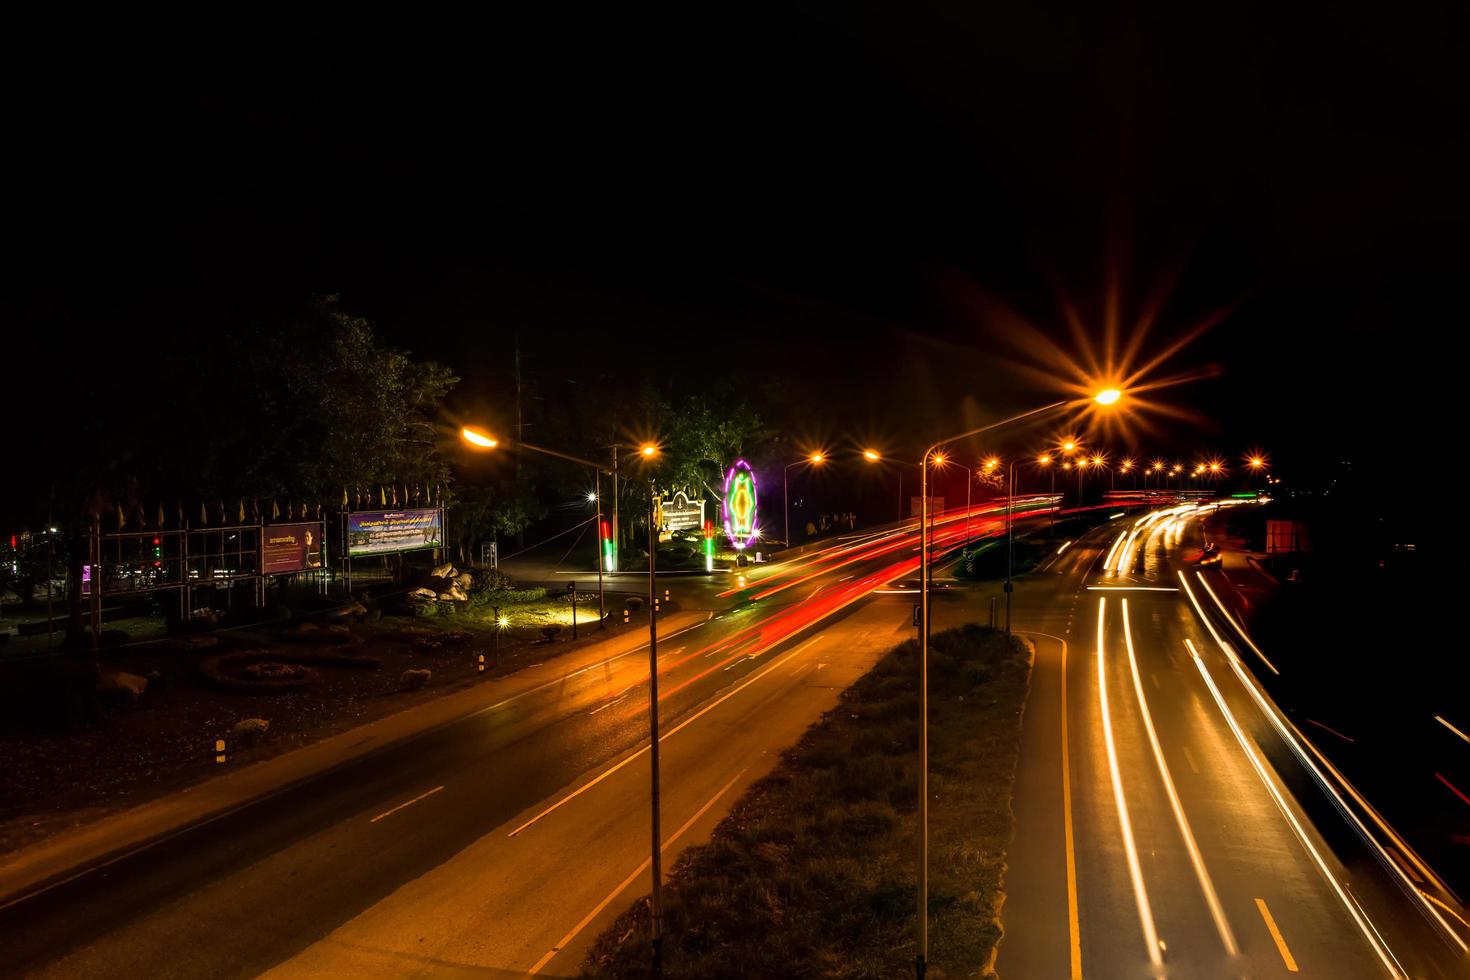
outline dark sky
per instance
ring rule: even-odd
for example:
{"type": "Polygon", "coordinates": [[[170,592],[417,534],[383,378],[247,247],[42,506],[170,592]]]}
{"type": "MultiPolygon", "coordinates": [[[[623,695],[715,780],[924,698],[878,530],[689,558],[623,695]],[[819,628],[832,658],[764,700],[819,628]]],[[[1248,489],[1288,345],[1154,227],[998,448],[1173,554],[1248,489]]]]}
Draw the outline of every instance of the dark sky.
{"type": "Polygon", "coordinates": [[[1062,369],[1013,326],[1018,317],[1078,356],[1062,308],[1069,301],[1100,352],[1112,294],[1123,338],[1151,319],[1141,361],[1209,317],[1219,321],[1154,374],[1213,373],[1159,397],[1199,418],[1166,422],[1142,447],[1177,454],[1267,446],[1282,464],[1442,439],[1438,409],[1453,377],[1468,269],[1467,9],[1169,5],[1145,14],[1049,5],[778,4],[635,11],[549,5],[466,14],[399,5],[379,13],[313,4],[270,12],[257,5],[15,21],[7,32],[9,286],[3,298],[14,363],[123,371],[169,343],[205,343],[221,325],[291,307],[312,293],[339,292],[397,343],[451,364],[475,385],[501,385],[517,328],[532,367],[546,383],[615,366],[659,376],[690,370],[692,348],[710,374],[787,383],[822,435],[848,429],[902,443],[1053,396],[1006,366],[1016,360],[1062,369]]]}

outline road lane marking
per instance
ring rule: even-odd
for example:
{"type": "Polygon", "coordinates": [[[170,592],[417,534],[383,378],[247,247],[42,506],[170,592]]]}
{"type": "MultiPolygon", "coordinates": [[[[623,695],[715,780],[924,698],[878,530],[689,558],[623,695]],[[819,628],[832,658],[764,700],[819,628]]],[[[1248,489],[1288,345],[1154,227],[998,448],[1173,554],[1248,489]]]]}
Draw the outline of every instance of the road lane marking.
{"type": "Polygon", "coordinates": [[[440,785],[412,799],[398,805],[370,819],[369,823],[375,823],[399,811],[441,791],[446,787],[444,785],[440,785]]]}
{"type": "Polygon", "coordinates": [[[1470,737],[1454,725],[1441,716],[1435,714],[1434,719],[1457,736],[1468,743],[1470,743],[1470,737]]]}
{"type": "Polygon", "coordinates": [[[1194,662],[1244,753],[1263,784],[1314,862],[1391,976],[1402,979],[1405,975],[1392,953],[1382,942],[1375,928],[1367,921],[1366,916],[1346,892],[1328,867],[1283,797],[1269,777],[1262,763],[1251,749],[1246,736],[1239,726],[1211,675],[1190,639],[1183,641],[1189,650],[1194,662]]]}
{"type": "MultiPolygon", "coordinates": [[[[643,860],[639,867],[602,900],[593,910],[578,923],[528,971],[528,975],[534,975],[538,973],[613,901],[650,867],[651,857],[643,860]]],[[[742,769],[660,846],[660,852],[665,851],[710,809],[739,779],[748,769],[742,769]]]]}
{"type": "MultiPolygon", "coordinates": [[[[675,727],[659,736],[659,741],[663,742],[756,681],[764,677],[779,666],[787,662],[824,637],[819,635],[801,644],[783,656],[775,660],[764,669],[749,676],[745,680],[675,727]]],[[[650,751],[649,746],[644,745],[627,757],[541,811],[510,832],[507,836],[514,837],[650,751]]]]}
{"type": "MultiPolygon", "coordinates": [[[[1361,838],[1378,852],[1383,866],[1399,876],[1404,888],[1419,897],[1425,913],[1437,922],[1448,938],[1465,953],[1470,947],[1433,905],[1423,898],[1410,880],[1400,872],[1383,846],[1346,802],[1337,787],[1344,789],[1390,841],[1431,881],[1445,894],[1450,891],[1443,881],[1381,816],[1305,734],[1292,723],[1282,718],[1279,712],[1266,697],[1258,682],[1245,669],[1236,651],[1221,638],[1205,616],[1183,573],[1179,570],[1178,575],[1184,592],[1220,648],[1233,672],[1268,720],[1301,763],[1359,831],[1361,838]],[[1336,785],[1328,779],[1302,748],[1303,744],[1334,777],[1336,785]]],[[[1195,653],[1196,663],[1203,664],[1195,653]]]]}
{"type": "Polygon", "coordinates": [[[1155,968],[1163,967],[1158,938],[1134,839],[1116,751],[1111,722],[1107,689],[1104,635],[1106,598],[1100,596],[1097,619],[1096,652],[1098,667],[1099,701],[1111,781],[1128,869],[1134,892],[1140,923],[1150,961],[1155,968]]]}
{"type": "Polygon", "coordinates": [[[1122,599],[1122,619],[1131,675],[1148,739],[1181,836],[1185,844],[1196,876],[1226,952],[1233,957],[1239,951],[1211,878],[1207,870],[1184,811],[1166,762],[1151,716],[1137,663],[1131,632],[1127,599],[1122,599]]]}
{"type": "Polygon", "coordinates": [[[1180,744],[1187,763],[1194,773],[1198,775],[1201,771],[1187,745],[1180,744]]]}
{"type": "Polygon", "coordinates": [[[1407,862],[1397,850],[1393,848],[1388,848],[1388,853],[1405,873],[1409,877],[1414,881],[1416,885],[1422,885],[1424,880],[1407,862]]]}
{"type": "Polygon", "coordinates": [[[1266,925],[1289,972],[1299,972],[1297,964],[1263,898],[1256,898],[1255,902],[1266,925]]]}
{"type": "Polygon", "coordinates": [[[1178,592],[1178,588],[1172,587],[1142,586],[1105,586],[1091,585],[1086,587],[1088,591],[1113,592],[1178,592]]]}
{"type": "Polygon", "coordinates": [[[1028,635],[1048,637],[1062,645],[1061,674],[1061,726],[1062,776],[1064,830],[1071,980],[1082,980],[1082,965],[1080,939],[1080,920],[1078,899],[1069,754],[1069,740],[1067,718],[1067,666],[1068,644],[1066,640],[1050,634],[1027,631],[1028,635]]]}

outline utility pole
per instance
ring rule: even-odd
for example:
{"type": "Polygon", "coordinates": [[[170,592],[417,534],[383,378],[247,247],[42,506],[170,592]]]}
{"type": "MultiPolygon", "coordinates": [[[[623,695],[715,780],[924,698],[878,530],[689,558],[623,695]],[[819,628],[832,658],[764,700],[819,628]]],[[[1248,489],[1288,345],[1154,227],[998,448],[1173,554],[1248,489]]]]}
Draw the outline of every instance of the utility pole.
{"type": "MultiPolygon", "coordinates": [[[[519,327],[514,331],[514,368],[516,425],[516,442],[523,445],[522,369],[521,364],[521,348],[519,338],[519,327]]],[[[516,459],[516,486],[518,495],[522,487],[522,461],[519,454],[516,459]]],[[[524,528],[517,531],[517,550],[524,550],[524,528]]]]}
{"type": "Polygon", "coordinates": [[[649,528],[648,543],[648,594],[649,632],[649,700],[652,828],[651,857],[652,886],[651,917],[652,972],[655,978],[662,978],[662,899],[659,736],[657,659],[656,548],[658,532],[655,520],[655,503],[653,482],[651,478],[648,483],[649,528]]]}
{"type": "Polygon", "coordinates": [[[618,474],[619,460],[621,445],[614,442],[610,447],[612,455],[613,509],[612,515],[611,534],[613,545],[613,568],[608,571],[617,571],[619,563],[618,558],[621,542],[619,522],[619,509],[620,487],[618,474]]]}

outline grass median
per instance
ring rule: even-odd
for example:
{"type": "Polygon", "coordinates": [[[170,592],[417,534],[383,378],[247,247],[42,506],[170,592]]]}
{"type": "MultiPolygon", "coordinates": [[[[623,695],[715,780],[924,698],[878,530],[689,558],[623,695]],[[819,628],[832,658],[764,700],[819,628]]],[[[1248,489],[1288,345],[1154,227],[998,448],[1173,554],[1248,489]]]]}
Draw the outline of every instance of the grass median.
{"type": "MultiPolygon", "coordinates": [[[[912,640],[897,647],[843,694],[838,706],[810,729],[771,774],[750,787],[704,845],[690,849],[678,860],[665,889],[664,958],[666,976],[684,978],[815,977],[884,978],[911,974],[915,953],[918,648],[912,640]]],[[[988,627],[966,626],[930,638],[930,976],[987,975],[998,940],[1005,852],[1012,830],[1011,789],[1019,741],[1020,717],[1029,678],[1029,656],[1024,644],[988,627]]],[[[583,968],[588,977],[646,976],[650,957],[648,899],[644,896],[598,938],[583,968]]]]}

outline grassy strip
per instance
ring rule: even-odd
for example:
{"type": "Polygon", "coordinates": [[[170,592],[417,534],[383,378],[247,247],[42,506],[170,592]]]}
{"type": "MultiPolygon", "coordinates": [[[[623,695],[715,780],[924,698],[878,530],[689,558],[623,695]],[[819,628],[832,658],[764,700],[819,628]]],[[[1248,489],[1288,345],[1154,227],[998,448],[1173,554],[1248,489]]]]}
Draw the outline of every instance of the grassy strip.
{"type": "MultiPolygon", "coordinates": [[[[916,642],[900,644],[843,695],[837,707],[806,732],[773,773],[751,787],[705,845],[687,850],[674,867],[665,891],[665,973],[679,978],[828,977],[866,978],[911,975],[915,946],[918,659],[916,642]]],[[[933,636],[930,647],[930,976],[979,976],[989,972],[997,940],[1005,848],[1012,832],[1011,790],[1030,661],[1023,644],[987,627],[967,626],[933,636]]],[[[598,938],[583,969],[586,976],[619,977],[646,976],[649,962],[649,904],[645,896],[598,938]]]]}

